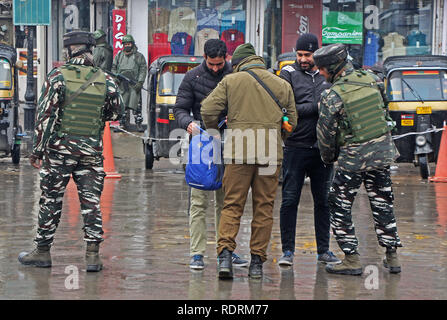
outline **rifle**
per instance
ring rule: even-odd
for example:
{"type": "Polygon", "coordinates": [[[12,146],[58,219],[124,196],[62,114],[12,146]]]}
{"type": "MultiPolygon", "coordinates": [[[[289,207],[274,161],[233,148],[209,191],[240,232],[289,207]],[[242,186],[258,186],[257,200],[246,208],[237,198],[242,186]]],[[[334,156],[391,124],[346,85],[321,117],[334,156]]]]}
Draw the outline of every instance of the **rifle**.
{"type": "MultiPolygon", "coordinates": [[[[127,87],[129,83],[130,84],[133,86],[137,84],[138,83],[134,80],[130,79],[127,77],[121,74],[117,74],[110,72],[108,73],[110,74],[114,77],[121,81],[123,81],[127,83],[127,87]]],[[[144,90],[148,92],[150,92],[149,90],[144,87],[142,87],[142,90],[144,90]]],[[[126,89],[127,91],[127,88],[126,89]]]]}

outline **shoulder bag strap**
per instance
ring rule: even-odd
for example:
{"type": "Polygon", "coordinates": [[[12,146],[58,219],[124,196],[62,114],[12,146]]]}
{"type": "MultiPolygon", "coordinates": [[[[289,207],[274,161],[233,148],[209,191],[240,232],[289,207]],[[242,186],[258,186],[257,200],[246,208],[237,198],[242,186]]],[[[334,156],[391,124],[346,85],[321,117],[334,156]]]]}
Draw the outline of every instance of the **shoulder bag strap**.
{"type": "Polygon", "coordinates": [[[279,107],[283,113],[283,114],[287,114],[287,110],[284,108],[283,108],[281,104],[277,98],[268,86],[252,71],[250,70],[243,70],[247,72],[256,79],[259,83],[267,92],[272,98],[279,107]]]}

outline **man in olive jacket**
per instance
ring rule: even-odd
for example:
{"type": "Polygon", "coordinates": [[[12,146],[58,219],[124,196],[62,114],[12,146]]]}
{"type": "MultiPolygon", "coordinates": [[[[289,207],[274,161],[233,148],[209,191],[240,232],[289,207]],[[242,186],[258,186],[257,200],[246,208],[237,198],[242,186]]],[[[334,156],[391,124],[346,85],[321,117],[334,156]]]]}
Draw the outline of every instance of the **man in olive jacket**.
{"type": "Polygon", "coordinates": [[[207,129],[217,129],[220,112],[227,110],[227,129],[225,133],[224,159],[226,165],[223,179],[224,203],[219,226],[219,236],[217,252],[219,256],[219,278],[233,278],[231,256],[236,247],[235,240],[239,230],[240,222],[250,186],[252,190],[253,206],[253,218],[251,226],[252,231],[250,243],[251,261],[249,268],[249,277],[262,278],[262,263],[268,258],[266,253],[270,238],[273,222],[273,207],[276,194],[281,163],[283,156],[281,136],[281,128],[283,116],[287,116],[293,129],[296,125],[297,117],[293,92],[289,83],[266,70],[264,59],[256,55],[253,45],[249,43],[238,46],[232,57],[233,73],[226,76],[202,103],[201,113],[203,121],[207,129]],[[252,72],[272,91],[282,106],[284,113],[262,85],[247,70],[252,72]]]}
{"type": "Polygon", "coordinates": [[[112,67],[113,59],[113,50],[111,46],[107,42],[106,38],[106,34],[103,30],[99,29],[92,34],[96,42],[95,48],[93,50],[93,61],[96,66],[100,67],[103,71],[110,72],[112,67]]]}
{"type": "Polygon", "coordinates": [[[142,130],[141,125],[143,120],[141,112],[141,91],[147,75],[147,64],[145,58],[142,53],[139,52],[134,39],[134,38],[129,34],[122,37],[123,49],[114,58],[112,66],[112,73],[119,74],[128,78],[135,83],[129,83],[124,80],[120,80],[119,87],[125,105],[126,115],[124,118],[125,126],[129,126],[129,119],[130,113],[126,110],[132,110],[138,130],[142,130]]]}

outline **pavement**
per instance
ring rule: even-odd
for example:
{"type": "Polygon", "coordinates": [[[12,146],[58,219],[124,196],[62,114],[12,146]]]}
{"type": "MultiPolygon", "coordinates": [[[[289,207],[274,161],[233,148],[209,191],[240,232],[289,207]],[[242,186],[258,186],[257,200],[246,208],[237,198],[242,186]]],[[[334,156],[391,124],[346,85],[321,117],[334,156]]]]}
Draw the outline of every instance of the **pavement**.
{"type": "MultiPolygon", "coordinates": [[[[249,280],[247,268],[235,268],[233,281],[218,281],[214,234],[214,218],[212,198],[207,212],[208,244],[203,271],[190,271],[189,264],[188,190],[181,165],[173,165],[167,158],[156,161],[152,170],[145,170],[141,139],[122,133],[112,133],[112,139],[116,170],[122,175],[121,179],[106,179],[101,202],[103,217],[104,241],[100,248],[105,269],[98,273],[85,273],[83,232],[76,187],[70,183],[65,194],[63,212],[52,249],[53,268],[45,269],[23,266],[17,260],[19,252],[33,249],[40,192],[38,171],[30,167],[25,154],[18,166],[13,165],[8,157],[0,160],[0,299],[121,299],[176,300],[180,299],[271,300],[368,300],[409,299],[432,300],[447,299],[447,183],[432,183],[420,180],[417,168],[410,164],[397,164],[392,173],[395,200],[394,205],[399,235],[404,247],[398,251],[402,266],[402,274],[391,274],[381,265],[385,249],[378,246],[366,191],[362,187],[353,206],[353,217],[359,242],[359,251],[364,270],[363,275],[358,277],[328,274],[316,261],[316,247],[313,224],[313,203],[308,182],[303,188],[298,217],[295,262],[291,268],[279,268],[277,261],[281,255],[281,245],[279,225],[279,209],[281,201],[281,189],[279,185],[274,210],[274,224],[262,281],[249,280]]],[[[249,195],[237,240],[238,246],[236,252],[245,259],[250,259],[249,246],[252,205],[249,195]]],[[[331,235],[331,249],[339,258],[344,256],[331,235]]]]}

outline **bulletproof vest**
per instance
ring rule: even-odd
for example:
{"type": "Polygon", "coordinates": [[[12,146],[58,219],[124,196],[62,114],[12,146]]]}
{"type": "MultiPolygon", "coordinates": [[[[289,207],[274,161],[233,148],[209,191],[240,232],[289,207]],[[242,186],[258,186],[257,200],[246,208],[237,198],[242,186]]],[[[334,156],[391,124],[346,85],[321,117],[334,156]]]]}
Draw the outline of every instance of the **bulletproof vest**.
{"type": "Polygon", "coordinates": [[[377,84],[373,77],[362,71],[355,71],[350,74],[342,78],[335,82],[332,88],[342,99],[347,120],[340,124],[340,128],[339,145],[344,145],[354,143],[362,143],[381,136],[392,129],[387,124],[384,112],[384,102],[377,84]],[[351,137],[346,138],[347,134],[351,137]]]}
{"type": "Polygon", "coordinates": [[[105,101],[106,93],[106,80],[105,75],[99,68],[88,66],[67,64],[59,68],[65,80],[65,98],[63,106],[63,113],[60,127],[58,131],[59,135],[64,134],[94,137],[100,137],[104,124],[102,120],[102,112],[105,101]]]}

